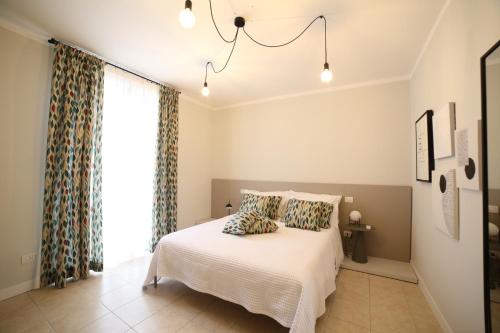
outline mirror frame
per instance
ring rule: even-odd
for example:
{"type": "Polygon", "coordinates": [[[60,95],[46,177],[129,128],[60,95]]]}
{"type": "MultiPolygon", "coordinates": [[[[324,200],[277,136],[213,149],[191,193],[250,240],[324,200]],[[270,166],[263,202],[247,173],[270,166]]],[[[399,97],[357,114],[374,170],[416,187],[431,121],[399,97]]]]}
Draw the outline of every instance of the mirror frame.
{"type": "Polygon", "coordinates": [[[484,286],[484,301],[485,331],[488,332],[492,332],[491,319],[490,294],[490,288],[489,277],[490,273],[489,256],[489,235],[488,230],[489,214],[488,171],[488,160],[487,123],[487,103],[486,70],[486,60],[488,56],[500,47],[500,39],[481,57],[480,62],[481,86],[481,112],[482,146],[482,170],[483,206],[483,246],[484,286]]]}

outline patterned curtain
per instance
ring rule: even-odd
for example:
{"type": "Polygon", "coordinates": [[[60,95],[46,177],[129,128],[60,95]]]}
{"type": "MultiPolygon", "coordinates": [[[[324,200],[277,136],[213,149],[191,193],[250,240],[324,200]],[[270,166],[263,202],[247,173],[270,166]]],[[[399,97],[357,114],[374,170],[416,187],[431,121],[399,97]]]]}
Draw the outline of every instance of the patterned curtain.
{"type": "Polygon", "coordinates": [[[156,149],[156,166],[154,180],[154,187],[152,233],[151,252],[153,252],[158,242],[163,236],[177,230],[177,164],[178,142],[178,102],[179,92],[164,86],[160,86],[159,115],[157,140],[156,149]]]}
{"type": "Polygon", "coordinates": [[[101,207],[100,196],[100,150],[103,92],[104,62],[96,58],[66,45],[58,44],[54,59],[48,129],[43,216],[40,283],[42,287],[54,283],[57,288],[65,287],[67,278],[87,278],[90,268],[102,269],[101,207]]]}

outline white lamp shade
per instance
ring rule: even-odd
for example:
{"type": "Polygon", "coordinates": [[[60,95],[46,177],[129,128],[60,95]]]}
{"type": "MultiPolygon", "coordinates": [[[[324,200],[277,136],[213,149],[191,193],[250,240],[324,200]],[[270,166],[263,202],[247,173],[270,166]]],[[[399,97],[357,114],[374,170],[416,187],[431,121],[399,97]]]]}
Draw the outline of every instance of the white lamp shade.
{"type": "Polygon", "coordinates": [[[331,81],[332,79],[332,72],[328,69],[324,69],[321,73],[320,77],[322,82],[327,83],[331,81]]]}
{"type": "Polygon", "coordinates": [[[179,15],[179,20],[182,26],[189,29],[193,27],[195,23],[195,17],[193,13],[190,8],[186,8],[182,10],[179,15]]]}
{"type": "Polygon", "coordinates": [[[361,221],[362,216],[360,212],[358,211],[351,211],[349,215],[349,217],[350,221],[357,222],[361,221]]]}
{"type": "Polygon", "coordinates": [[[202,95],[206,97],[209,96],[210,92],[209,88],[206,86],[204,86],[201,91],[202,95]]]}

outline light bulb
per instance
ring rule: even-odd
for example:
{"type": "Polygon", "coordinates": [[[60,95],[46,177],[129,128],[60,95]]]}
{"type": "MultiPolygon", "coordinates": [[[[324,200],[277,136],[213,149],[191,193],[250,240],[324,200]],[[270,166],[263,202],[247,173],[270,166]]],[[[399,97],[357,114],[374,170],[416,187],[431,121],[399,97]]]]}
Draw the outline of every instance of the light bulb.
{"type": "Polygon", "coordinates": [[[206,82],[205,82],[203,87],[201,91],[202,95],[206,97],[209,96],[210,92],[209,88],[208,87],[206,82]]]}
{"type": "Polygon", "coordinates": [[[324,69],[321,73],[320,77],[322,82],[327,83],[331,81],[333,76],[331,71],[329,69],[329,64],[327,63],[324,64],[324,69]]]}
{"type": "Polygon", "coordinates": [[[181,24],[184,28],[188,28],[188,29],[193,27],[195,23],[195,17],[192,11],[192,5],[191,0],[186,0],[185,4],[185,8],[180,12],[179,16],[179,20],[181,24]]]}

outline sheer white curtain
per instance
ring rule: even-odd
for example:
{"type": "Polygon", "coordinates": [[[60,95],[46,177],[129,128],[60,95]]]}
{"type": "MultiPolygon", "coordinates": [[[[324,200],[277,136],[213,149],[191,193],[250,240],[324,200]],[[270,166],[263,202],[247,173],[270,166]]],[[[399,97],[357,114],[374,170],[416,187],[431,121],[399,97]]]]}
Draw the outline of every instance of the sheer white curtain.
{"type": "Polygon", "coordinates": [[[104,263],[105,267],[111,267],[128,260],[146,254],[151,235],[153,184],[155,161],[155,149],[157,129],[159,100],[159,86],[108,65],[105,68],[104,85],[103,132],[102,142],[103,174],[103,231],[104,263]]]}

